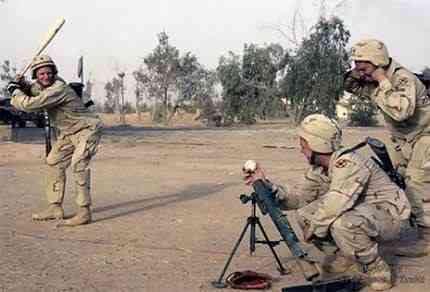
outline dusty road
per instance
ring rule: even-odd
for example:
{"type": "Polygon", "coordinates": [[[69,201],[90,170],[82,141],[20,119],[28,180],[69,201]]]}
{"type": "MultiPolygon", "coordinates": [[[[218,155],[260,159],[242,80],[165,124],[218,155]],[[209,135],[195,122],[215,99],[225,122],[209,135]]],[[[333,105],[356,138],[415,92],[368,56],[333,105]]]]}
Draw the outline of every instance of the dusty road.
{"type": "MultiPolygon", "coordinates": [[[[31,213],[44,207],[43,187],[44,175],[43,153],[44,148],[37,129],[27,129],[19,133],[19,143],[0,143],[0,291],[217,291],[208,284],[217,277],[250,212],[250,206],[241,204],[238,198],[241,193],[250,191],[241,181],[241,166],[246,159],[255,159],[261,163],[273,181],[284,183],[293,188],[299,184],[306,164],[298,149],[294,129],[282,122],[245,128],[225,129],[180,128],[165,129],[134,127],[115,127],[107,130],[96,158],[93,163],[93,180],[94,224],[75,228],[56,228],[54,222],[35,223],[31,221],[31,213]],[[262,145],[283,145],[287,148],[266,148],[262,145]]],[[[276,247],[283,262],[293,273],[280,277],[276,270],[276,265],[267,247],[258,245],[255,256],[249,256],[248,239],[245,239],[229,271],[251,269],[268,273],[278,278],[271,290],[278,291],[288,284],[301,282],[301,277],[284,246],[276,247]]],[[[396,276],[396,287],[392,291],[428,291],[430,284],[429,258],[409,259],[390,257],[396,276]]],[[[387,140],[381,128],[367,129],[345,129],[346,145],[356,142],[365,135],[372,135],[387,140]]],[[[66,215],[72,215],[75,209],[72,187],[68,186],[65,203],[66,215]]],[[[262,221],[273,240],[279,237],[268,218],[263,217],[262,221]]]]}

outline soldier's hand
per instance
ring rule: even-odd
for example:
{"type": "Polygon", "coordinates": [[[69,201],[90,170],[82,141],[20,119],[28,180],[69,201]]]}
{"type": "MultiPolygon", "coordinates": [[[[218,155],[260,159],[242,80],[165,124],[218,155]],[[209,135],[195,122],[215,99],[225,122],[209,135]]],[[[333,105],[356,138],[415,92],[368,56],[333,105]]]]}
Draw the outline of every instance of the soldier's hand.
{"type": "Polygon", "coordinates": [[[252,185],[255,181],[260,180],[264,180],[267,178],[266,177],[263,170],[259,164],[254,162],[256,164],[251,167],[250,166],[248,162],[250,161],[247,161],[243,167],[242,170],[244,176],[243,179],[246,185],[252,185]]]}
{"type": "Polygon", "coordinates": [[[380,82],[385,79],[386,79],[385,70],[381,68],[377,68],[372,74],[372,77],[375,81],[380,82]]]}
{"type": "Polygon", "coordinates": [[[311,229],[310,230],[310,225],[306,225],[303,229],[303,233],[304,239],[305,242],[309,242],[313,239],[314,235],[311,229]]]}
{"type": "Polygon", "coordinates": [[[20,86],[19,82],[15,81],[10,81],[7,86],[7,90],[11,96],[12,94],[13,96],[13,92],[17,89],[21,89],[21,84],[20,86]]]}
{"type": "Polygon", "coordinates": [[[347,71],[344,76],[344,79],[349,78],[351,78],[355,80],[359,81],[361,80],[361,76],[359,72],[355,69],[354,69],[347,71]]]}
{"type": "Polygon", "coordinates": [[[24,81],[25,77],[22,75],[18,74],[14,77],[13,81],[16,81],[14,82],[20,83],[24,81]]]}

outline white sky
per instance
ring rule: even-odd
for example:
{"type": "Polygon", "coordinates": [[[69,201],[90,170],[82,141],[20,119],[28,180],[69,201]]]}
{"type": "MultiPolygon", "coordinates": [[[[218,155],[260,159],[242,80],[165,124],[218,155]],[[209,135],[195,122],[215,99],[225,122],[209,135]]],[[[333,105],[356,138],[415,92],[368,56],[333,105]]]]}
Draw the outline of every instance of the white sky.
{"type": "MultiPolygon", "coordinates": [[[[7,0],[0,4],[1,34],[0,61],[9,59],[20,69],[29,61],[49,27],[60,17],[64,17],[67,22],[46,51],[55,59],[61,75],[69,81],[77,80],[76,74],[77,60],[82,53],[85,57],[86,78],[91,71],[92,79],[96,80],[96,94],[100,98],[103,94],[102,85],[120,70],[130,73],[140,65],[141,61],[157,44],[156,34],[165,29],[170,37],[170,42],[182,52],[192,51],[206,67],[214,69],[217,65],[219,57],[231,50],[240,54],[245,42],[261,43],[279,42],[286,47],[289,43],[277,32],[263,27],[268,25],[289,24],[296,8],[300,6],[307,23],[312,24],[318,11],[315,0],[270,0],[260,1],[238,0],[165,0],[144,1],[78,0],[71,1],[59,0],[7,0]]],[[[374,37],[383,40],[387,45],[391,54],[401,63],[413,70],[421,70],[425,65],[430,66],[430,21],[430,0],[349,0],[347,5],[336,11],[344,20],[352,35],[351,42],[366,37],[374,37]]],[[[125,76],[129,89],[133,85],[130,74],[125,76]]],[[[134,91],[129,90],[129,96],[134,91]]]]}

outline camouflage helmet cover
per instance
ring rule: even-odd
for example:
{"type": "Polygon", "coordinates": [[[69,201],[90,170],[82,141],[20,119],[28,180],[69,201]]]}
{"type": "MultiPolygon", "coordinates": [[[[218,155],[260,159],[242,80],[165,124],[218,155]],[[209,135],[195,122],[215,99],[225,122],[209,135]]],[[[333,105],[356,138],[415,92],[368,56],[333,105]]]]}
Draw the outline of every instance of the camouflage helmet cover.
{"type": "Polygon", "coordinates": [[[41,68],[44,67],[49,66],[53,68],[54,70],[54,74],[57,74],[57,68],[51,57],[47,55],[41,55],[37,56],[33,59],[31,67],[32,73],[32,79],[36,79],[36,71],[41,68]]]}
{"type": "Polygon", "coordinates": [[[314,151],[320,153],[331,153],[339,149],[341,142],[342,132],[337,122],[321,114],[311,114],[304,119],[299,126],[298,135],[305,140],[306,140],[310,148],[314,151]]]}
{"type": "Polygon", "coordinates": [[[388,50],[385,44],[379,40],[373,39],[366,39],[358,42],[352,47],[352,52],[351,56],[354,61],[366,61],[370,62],[374,65],[379,67],[379,66],[383,67],[389,64],[389,55],[388,50]]]}

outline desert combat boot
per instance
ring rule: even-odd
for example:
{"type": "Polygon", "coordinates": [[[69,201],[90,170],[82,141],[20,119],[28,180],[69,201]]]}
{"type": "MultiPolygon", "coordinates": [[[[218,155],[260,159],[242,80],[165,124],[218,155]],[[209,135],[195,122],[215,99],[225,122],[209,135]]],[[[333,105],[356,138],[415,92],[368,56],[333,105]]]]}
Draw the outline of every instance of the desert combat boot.
{"type": "Polygon", "coordinates": [[[72,218],[65,220],[57,225],[60,227],[63,226],[70,226],[70,227],[87,224],[91,223],[92,218],[91,217],[91,211],[89,206],[81,206],[83,207],[79,207],[78,211],[72,218]]]}
{"type": "Polygon", "coordinates": [[[366,272],[368,278],[368,282],[371,289],[375,291],[382,291],[390,289],[393,286],[390,266],[380,257],[377,257],[374,261],[366,266],[367,271],[366,272]]]}
{"type": "Polygon", "coordinates": [[[32,214],[32,219],[35,220],[39,221],[48,220],[54,220],[63,219],[64,215],[64,213],[63,209],[61,205],[56,203],[54,203],[49,205],[47,209],[38,213],[36,213],[32,214]]]}

